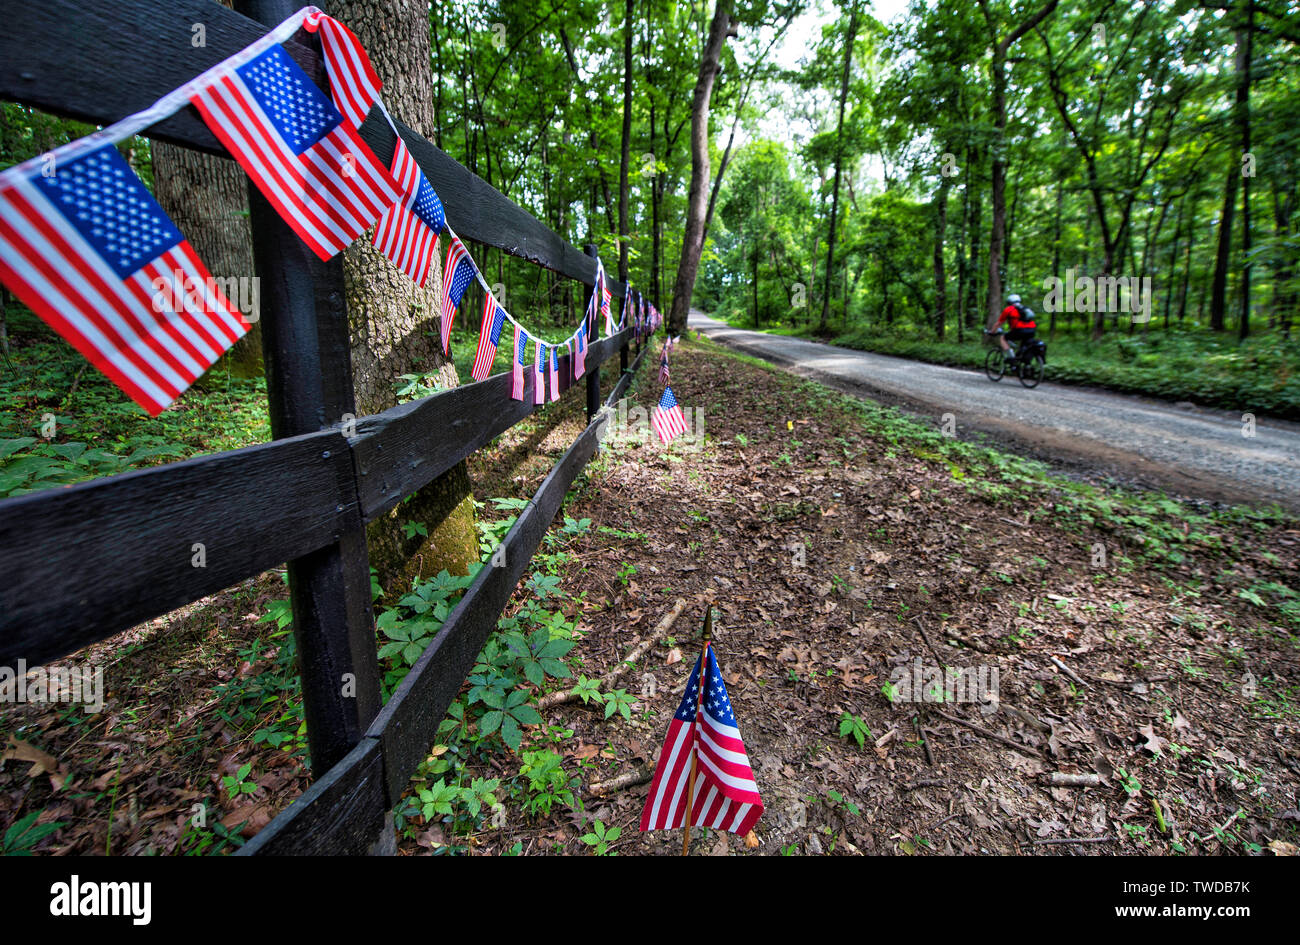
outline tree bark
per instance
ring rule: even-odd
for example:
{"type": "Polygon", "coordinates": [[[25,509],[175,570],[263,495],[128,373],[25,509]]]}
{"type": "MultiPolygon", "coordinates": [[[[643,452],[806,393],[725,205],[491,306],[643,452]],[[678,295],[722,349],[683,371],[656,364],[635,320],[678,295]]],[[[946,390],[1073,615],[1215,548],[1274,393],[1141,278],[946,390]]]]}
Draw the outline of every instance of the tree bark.
{"type": "Polygon", "coordinates": [[[628,237],[628,214],[630,149],[632,122],[632,40],[634,6],[634,0],[626,0],[625,9],[624,52],[624,82],[618,215],[619,219],[619,280],[627,283],[629,254],[628,237]]]}
{"type": "MultiPolygon", "coordinates": [[[[832,189],[832,201],[828,233],[828,242],[823,287],[819,332],[826,335],[830,301],[830,289],[833,272],[834,253],[837,233],[839,196],[843,158],[843,124],[851,69],[853,48],[856,38],[858,6],[855,1],[850,8],[850,18],[842,68],[840,94],[838,102],[837,136],[832,189]]],[[[845,302],[847,314],[847,298],[845,302]]]]}
{"type": "MultiPolygon", "coordinates": [[[[441,268],[437,265],[424,289],[419,288],[363,237],[344,251],[344,271],[358,412],[365,416],[396,405],[395,383],[401,374],[434,372],[441,387],[458,386],[459,380],[454,364],[442,355],[438,329],[441,304],[441,268]]],[[[405,588],[413,578],[431,576],[442,570],[464,575],[479,556],[473,513],[473,497],[467,465],[463,462],[368,527],[371,561],[385,590],[405,588]],[[425,524],[429,535],[405,537],[402,525],[408,522],[425,524]]],[[[427,4],[414,0],[335,0],[330,11],[358,35],[384,85],[383,99],[393,114],[427,137],[434,129],[430,34],[427,4]]],[[[470,293],[462,304],[462,312],[469,307],[470,293]]]]}
{"type": "Polygon", "coordinates": [[[944,260],[944,250],[947,222],[947,210],[949,181],[948,177],[941,177],[939,189],[935,199],[935,229],[933,262],[935,286],[935,301],[934,324],[936,340],[943,341],[945,336],[946,322],[946,278],[944,260]]]}
{"type": "Polygon", "coordinates": [[[711,94],[721,67],[721,52],[728,36],[735,34],[732,13],[734,0],[717,0],[703,54],[692,103],[691,132],[692,173],[688,196],[686,224],[668,324],[670,334],[677,335],[685,330],[703,247],[703,230],[710,174],[708,122],[711,94]]]}

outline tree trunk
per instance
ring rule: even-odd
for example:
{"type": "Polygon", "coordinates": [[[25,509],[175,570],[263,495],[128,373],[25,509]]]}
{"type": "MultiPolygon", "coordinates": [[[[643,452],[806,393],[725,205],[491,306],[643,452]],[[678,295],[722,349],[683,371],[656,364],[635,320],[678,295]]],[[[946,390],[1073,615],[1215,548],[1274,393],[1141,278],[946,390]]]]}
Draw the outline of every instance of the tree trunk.
{"type": "Polygon", "coordinates": [[[1224,197],[1218,231],[1215,267],[1212,280],[1210,310],[1210,329],[1216,331],[1223,331],[1225,327],[1225,318],[1227,306],[1227,277],[1231,254],[1231,238],[1236,197],[1237,182],[1240,175],[1240,166],[1235,163],[1229,168],[1224,189],[1224,197]]]}
{"type": "Polygon", "coordinates": [[[934,324],[936,340],[943,341],[945,336],[946,320],[946,278],[944,260],[944,249],[947,221],[947,210],[949,181],[947,177],[942,177],[935,200],[935,229],[933,263],[935,286],[935,301],[934,324]]]}
{"type": "MultiPolygon", "coordinates": [[[[1249,94],[1252,77],[1253,33],[1254,2],[1247,2],[1246,27],[1238,33],[1236,61],[1235,65],[1238,78],[1236,97],[1236,117],[1239,128],[1243,156],[1251,152],[1251,132],[1249,94]]],[[[1242,242],[1243,264],[1241,280],[1241,307],[1239,323],[1239,340],[1245,340],[1249,333],[1251,294],[1252,260],[1251,204],[1250,199],[1251,175],[1242,173],[1242,242]]]]}
{"type": "Polygon", "coordinates": [[[668,323],[669,334],[678,335],[685,330],[703,247],[703,230],[710,176],[708,123],[711,94],[721,66],[721,52],[728,36],[734,35],[732,12],[734,0],[717,0],[702,58],[692,103],[691,130],[692,171],[687,203],[685,231],[668,323]]]}
{"type": "Polygon", "coordinates": [[[628,234],[629,169],[632,120],[632,41],[634,0],[626,0],[625,9],[624,52],[624,82],[618,214],[619,218],[619,280],[627,283],[629,257],[628,234]]]}
{"type": "MultiPolygon", "coordinates": [[[[436,372],[440,386],[449,387],[460,383],[453,363],[442,356],[438,328],[441,304],[441,268],[436,266],[425,289],[419,289],[365,238],[361,238],[344,251],[344,271],[358,411],[365,416],[396,405],[395,383],[402,373],[436,372]]],[[[417,576],[431,576],[443,569],[464,575],[478,559],[478,544],[473,515],[473,498],[467,464],[461,463],[368,527],[371,561],[385,590],[402,590],[417,576]],[[409,522],[425,524],[429,536],[405,537],[401,525],[409,522]]],[[[417,0],[335,0],[330,11],[353,30],[364,45],[383,84],[383,99],[393,114],[425,136],[434,130],[430,35],[427,5],[417,0]]],[[[469,308],[470,292],[462,304],[462,313],[469,308]]]]}
{"type": "Polygon", "coordinates": [[[822,307],[819,326],[820,334],[826,334],[830,300],[830,288],[833,275],[834,254],[837,232],[839,195],[843,157],[843,126],[848,87],[851,71],[853,49],[856,38],[858,8],[855,1],[850,8],[850,18],[845,46],[839,99],[831,209],[828,231],[826,263],[823,282],[822,307]]]}

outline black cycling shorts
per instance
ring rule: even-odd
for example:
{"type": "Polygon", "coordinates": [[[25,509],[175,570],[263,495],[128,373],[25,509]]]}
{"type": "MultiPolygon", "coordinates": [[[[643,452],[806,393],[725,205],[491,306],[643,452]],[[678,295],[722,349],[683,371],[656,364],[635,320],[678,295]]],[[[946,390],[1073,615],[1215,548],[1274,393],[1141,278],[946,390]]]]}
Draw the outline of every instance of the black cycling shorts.
{"type": "Polygon", "coordinates": [[[1008,341],[1016,342],[1029,340],[1033,338],[1036,332],[1036,328],[1020,328],[1007,331],[1006,337],[1008,341]]]}

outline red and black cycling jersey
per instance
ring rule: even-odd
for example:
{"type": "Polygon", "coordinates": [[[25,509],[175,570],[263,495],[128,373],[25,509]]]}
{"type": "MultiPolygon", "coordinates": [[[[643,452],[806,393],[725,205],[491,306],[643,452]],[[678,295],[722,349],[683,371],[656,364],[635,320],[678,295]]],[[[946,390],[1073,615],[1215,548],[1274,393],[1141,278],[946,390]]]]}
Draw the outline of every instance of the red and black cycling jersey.
{"type": "Polygon", "coordinates": [[[1005,322],[1009,322],[1011,330],[1036,329],[1036,324],[1033,319],[1027,316],[1022,308],[1013,304],[1006,307],[1002,312],[997,324],[998,328],[1005,322]]]}

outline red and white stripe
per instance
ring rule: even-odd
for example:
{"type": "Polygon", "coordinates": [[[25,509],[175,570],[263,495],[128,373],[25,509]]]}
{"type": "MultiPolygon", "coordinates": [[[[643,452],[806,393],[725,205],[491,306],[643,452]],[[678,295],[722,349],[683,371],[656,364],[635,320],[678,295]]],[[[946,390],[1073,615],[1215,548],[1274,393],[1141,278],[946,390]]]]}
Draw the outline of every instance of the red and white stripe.
{"type": "Polygon", "coordinates": [[[519,359],[519,352],[521,341],[524,337],[522,328],[517,322],[514,326],[514,342],[511,349],[512,381],[511,398],[521,402],[524,398],[525,383],[524,372],[524,366],[519,359]]]}
{"type": "Polygon", "coordinates": [[[412,206],[418,198],[420,170],[399,135],[397,142],[391,171],[405,198],[387,209],[380,220],[373,238],[374,245],[421,287],[425,287],[437,251],[438,235],[413,211],[412,206]]]}
{"type": "Polygon", "coordinates": [[[546,346],[538,340],[536,347],[534,370],[534,405],[541,405],[545,403],[546,397],[546,387],[545,382],[547,357],[545,352],[546,346]]]}
{"type": "Polygon", "coordinates": [[[445,356],[449,354],[449,340],[457,309],[451,300],[451,287],[454,274],[461,259],[468,257],[468,251],[460,240],[452,236],[443,272],[442,314],[441,321],[441,339],[445,356]]]}
{"type": "Polygon", "coordinates": [[[323,259],[333,258],[402,196],[397,183],[346,121],[298,156],[283,140],[237,72],[231,72],[197,93],[192,100],[205,122],[289,225],[323,259]]]}
{"type": "Polygon", "coordinates": [[[558,346],[551,346],[549,353],[549,374],[550,400],[553,402],[558,400],[560,395],[559,382],[559,361],[558,346]]]}
{"type": "Polygon", "coordinates": [[[208,271],[187,242],[181,242],[122,281],[37,188],[21,177],[0,193],[0,278],[15,294],[148,413],[157,417],[250,327],[217,288],[208,271]],[[178,270],[184,290],[172,305],[154,304],[169,297],[154,288],[160,279],[173,297],[178,270]]]}
{"type": "Polygon", "coordinates": [[[329,16],[317,11],[306,15],[303,26],[310,32],[319,32],[323,56],[325,61],[334,103],[354,128],[359,127],[366,117],[371,106],[378,100],[382,84],[374,70],[364,47],[348,27],[329,16]]]}
{"type": "Polygon", "coordinates": [[[657,405],[652,412],[651,423],[662,443],[668,444],[678,435],[685,432],[687,427],[680,405],[665,409],[657,405]]]}
{"type": "Polygon", "coordinates": [[[485,299],[475,360],[471,370],[471,377],[477,381],[484,380],[490,375],[499,344],[493,342],[492,333],[499,306],[492,292],[485,292],[485,299]]]}

